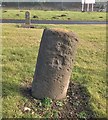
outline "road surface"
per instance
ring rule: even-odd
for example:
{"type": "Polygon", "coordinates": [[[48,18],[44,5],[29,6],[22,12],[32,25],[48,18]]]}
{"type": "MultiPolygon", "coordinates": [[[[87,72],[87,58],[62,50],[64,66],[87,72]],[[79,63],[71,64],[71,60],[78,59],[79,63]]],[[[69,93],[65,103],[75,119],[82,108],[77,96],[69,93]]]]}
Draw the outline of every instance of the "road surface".
{"type": "MultiPolygon", "coordinates": [[[[105,21],[73,21],[59,20],[31,20],[31,23],[34,24],[108,24],[108,20],[107,22],[105,21]]],[[[0,23],[25,23],[25,20],[21,20],[9,19],[3,19],[1,20],[0,18],[0,23]]]]}

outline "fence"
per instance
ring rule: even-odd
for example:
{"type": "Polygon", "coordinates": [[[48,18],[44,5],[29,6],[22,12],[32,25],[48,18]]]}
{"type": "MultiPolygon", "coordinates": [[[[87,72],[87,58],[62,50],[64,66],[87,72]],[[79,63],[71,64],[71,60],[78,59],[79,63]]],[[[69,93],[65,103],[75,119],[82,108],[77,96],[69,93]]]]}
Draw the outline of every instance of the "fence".
{"type": "MultiPolygon", "coordinates": [[[[43,2],[45,3],[41,2],[3,2],[2,5],[6,10],[6,8],[9,9],[7,8],[22,9],[38,9],[42,10],[40,9],[45,10],[68,10],[81,11],[81,3],[79,2],[70,2],[72,3],[68,2],[64,2],[66,3],[60,2],[53,2],[55,3],[49,2],[43,2]]],[[[101,3],[103,2],[99,3],[96,3],[94,6],[94,11],[106,11],[107,5],[107,3],[105,2],[101,3]]]]}

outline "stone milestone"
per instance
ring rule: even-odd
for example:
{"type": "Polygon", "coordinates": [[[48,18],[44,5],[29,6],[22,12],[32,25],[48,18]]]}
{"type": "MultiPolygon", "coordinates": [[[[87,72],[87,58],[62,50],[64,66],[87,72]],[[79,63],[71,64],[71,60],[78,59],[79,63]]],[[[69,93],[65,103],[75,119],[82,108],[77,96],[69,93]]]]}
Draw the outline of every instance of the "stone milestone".
{"type": "Polygon", "coordinates": [[[40,47],[38,55],[36,67],[34,77],[32,84],[32,94],[35,98],[42,99],[48,97],[52,99],[56,99],[57,100],[62,99],[66,97],[67,90],[69,85],[71,73],[75,57],[77,42],[78,44],[78,39],[74,33],[70,31],[62,29],[45,29],[43,33],[42,39],[40,45],[40,47]]]}
{"type": "Polygon", "coordinates": [[[28,25],[29,26],[31,22],[30,17],[30,13],[31,12],[27,11],[25,13],[25,25],[28,25]]]}

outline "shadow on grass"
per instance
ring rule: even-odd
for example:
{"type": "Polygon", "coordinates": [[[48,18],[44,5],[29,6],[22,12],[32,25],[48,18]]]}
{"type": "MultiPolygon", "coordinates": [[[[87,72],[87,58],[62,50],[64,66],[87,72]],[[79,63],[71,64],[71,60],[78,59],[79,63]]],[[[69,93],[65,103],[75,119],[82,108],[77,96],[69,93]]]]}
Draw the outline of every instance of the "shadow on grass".
{"type": "MultiPolygon", "coordinates": [[[[94,115],[89,103],[90,103],[90,95],[86,87],[82,86],[81,84],[77,83],[71,81],[69,85],[69,89],[68,90],[66,102],[63,107],[63,109],[64,110],[60,111],[59,117],[62,118],[68,119],[69,118],[89,118],[94,117],[94,115]]],[[[38,112],[42,114],[43,110],[42,106],[39,106],[40,101],[33,98],[31,92],[31,80],[27,80],[29,81],[24,82],[20,85],[19,85],[14,82],[6,83],[8,82],[3,82],[3,97],[5,97],[9,95],[11,96],[12,95],[21,94],[21,96],[25,97],[27,99],[27,103],[24,104],[26,105],[23,105],[28,107],[28,104],[30,105],[29,107],[32,109],[39,108],[38,112]]]]}
{"type": "Polygon", "coordinates": [[[15,95],[19,93],[19,87],[17,83],[10,81],[11,82],[3,81],[2,84],[2,94],[3,98],[8,97],[6,96],[11,96],[15,95]]]}
{"type": "MultiPolygon", "coordinates": [[[[66,102],[65,103],[62,107],[62,110],[58,111],[60,112],[59,117],[62,118],[68,119],[69,118],[75,118],[73,119],[81,118],[85,118],[83,119],[90,118],[94,118],[94,114],[90,105],[90,95],[86,87],[82,86],[82,85],[71,80],[71,82],[70,82],[66,98],[66,102]]],[[[8,82],[3,82],[3,97],[5,97],[9,95],[11,96],[20,94],[18,95],[22,96],[27,99],[25,103],[25,101],[23,101],[24,105],[22,106],[21,104],[19,107],[22,111],[23,112],[24,107],[28,107],[34,111],[35,112],[39,114],[43,114],[44,117],[44,113],[45,109],[44,110],[43,106],[40,106],[41,101],[33,98],[31,92],[31,81],[33,80],[24,80],[24,82],[19,85],[17,83],[13,82],[7,83],[8,82]],[[39,111],[35,111],[36,108],[39,111]]],[[[52,108],[54,110],[59,110],[59,106],[54,107],[53,105],[52,108]]]]}

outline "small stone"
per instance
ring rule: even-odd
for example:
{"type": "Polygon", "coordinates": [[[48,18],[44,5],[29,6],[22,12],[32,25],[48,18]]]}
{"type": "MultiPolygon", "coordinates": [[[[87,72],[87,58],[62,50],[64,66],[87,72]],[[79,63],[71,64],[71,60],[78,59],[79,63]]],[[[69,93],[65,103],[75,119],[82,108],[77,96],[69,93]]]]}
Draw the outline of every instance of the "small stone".
{"type": "Polygon", "coordinates": [[[78,99],[77,95],[75,98],[76,99],[78,99]]]}
{"type": "Polygon", "coordinates": [[[74,113],[70,112],[71,115],[74,113]]]}
{"type": "Polygon", "coordinates": [[[69,98],[68,94],[67,97],[68,98],[69,98]]]}
{"type": "Polygon", "coordinates": [[[32,110],[31,109],[27,107],[24,107],[24,112],[28,112],[32,110]]]}
{"type": "Polygon", "coordinates": [[[33,114],[36,112],[32,111],[32,115],[33,114]]]}

